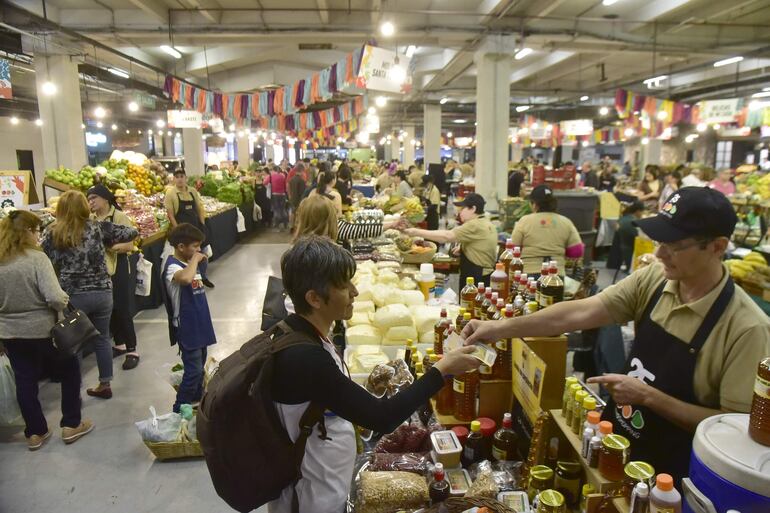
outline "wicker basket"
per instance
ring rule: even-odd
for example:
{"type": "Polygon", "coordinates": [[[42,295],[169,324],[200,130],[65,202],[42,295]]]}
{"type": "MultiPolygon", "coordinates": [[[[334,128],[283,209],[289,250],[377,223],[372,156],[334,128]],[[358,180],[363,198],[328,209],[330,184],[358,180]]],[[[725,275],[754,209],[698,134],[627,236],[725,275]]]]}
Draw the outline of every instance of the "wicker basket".
{"type": "MultiPolygon", "coordinates": [[[[449,513],[460,513],[473,507],[485,507],[494,513],[515,513],[498,501],[493,499],[480,497],[453,497],[446,500],[443,504],[449,513]]],[[[425,513],[438,513],[440,506],[434,506],[425,510],[425,513]]]]}
{"type": "Polygon", "coordinates": [[[153,442],[145,441],[144,443],[157,459],[162,461],[185,458],[196,458],[203,457],[203,453],[199,442],[183,440],[174,442],[153,442]]]}
{"type": "Polygon", "coordinates": [[[400,252],[403,259],[403,263],[410,264],[418,264],[431,262],[437,251],[437,246],[432,242],[426,241],[430,246],[432,250],[421,253],[400,252]]]}

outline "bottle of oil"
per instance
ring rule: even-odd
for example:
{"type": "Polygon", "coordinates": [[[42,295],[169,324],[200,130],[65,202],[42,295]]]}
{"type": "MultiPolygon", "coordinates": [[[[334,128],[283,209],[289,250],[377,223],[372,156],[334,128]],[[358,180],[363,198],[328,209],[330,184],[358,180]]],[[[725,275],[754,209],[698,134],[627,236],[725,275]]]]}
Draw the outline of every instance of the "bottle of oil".
{"type": "Polygon", "coordinates": [[[482,303],[485,297],[485,286],[483,282],[478,282],[477,287],[478,291],[474,301],[474,307],[471,312],[474,319],[479,319],[478,313],[482,303]]]}
{"type": "Polygon", "coordinates": [[[477,304],[476,318],[482,320],[487,320],[487,311],[490,305],[493,292],[490,287],[485,290],[483,301],[479,304],[477,304]]]}
{"type": "Polygon", "coordinates": [[[539,278],[536,281],[536,295],[535,299],[539,308],[540,302],[540,293],[542,285],[543,280],[549,275],[549,263],[544,261],[541,265],[541,270],[539,278]]]}
{"type": "Polygon", "coordinates": [[[540,293],[540,308],[545,308],[559,302],[563,301],[564,295],[564,283],[558,275],[558,268],[553,262],[549,267],[549,271],[547,276],[542,283],[540,293]]]}
{"type": "Polygon", "coordinates": [[[493,320],[494,316],[497,311],[497,302],[499,297],[497,292],[493,292],[486,310],[486,320],[493,320]]]}
{"type": "Polygon", "coordinates": [[[504,252],[503,251],[498,259],[498,262],[503,264],[505,275],[506,273],[506,287],[507,291],[506,298],[510,291],[510,287],[511,283],[510,278],[510,264],[514,257],[513,252],[514,247],[511,239],[507,239],[504,252]]]}
{"type": "Polygon", "coordinates": [[[749,424],[749,434],[752,439],[763,445],[770,446],[770,356],[760,361],[755,382],[752,405],[749,424]]]}
{"type": "Polygon", "coordinates": [[[461,292],[461,307],[465,308],[465,310],[469,312],[473,312],[473,310],[478,291],[477,287],[474,284],[472,277],[466,277],[466,284],[461,292]]]}
{"type": "Polygon", "coordinates": [[[434,326],[434,353],[438,355],[443,354],[443,344],[447,334],[447,328],[450,323],[447,317],[447,312],[445,308],[442,307],[439,320],[434,326]]]}
{"type": "Polygon", "coordinates": [[[458,315],[455,320],[455,324],[457,332],[459,333],[463,330],[461,330],[461,325],[463,321],[464,317],[465,312],[466,314],[466,308],[462,307],[459,310],[458,315]]]}
{"type": "Polygon", "coordinates": [[[477,397],[480,378],[478,370],[474,370],[454,377],[453,385],[454,397],[454,415],[456,419],[466,423],[476,418],[477,410],[477,397]]]}
{"type": "Polygon", "coordinates": [[[460,325],[457,327],[458,333],[462,333],[462,331],[472,319],[471,318],[471,314],[467,312],[466,312],[462,321],[460,325]]]}
{"type": "Polygon", "coordinates": [[[508,280],[508,275],[504,270],[504,264],[499,262],[495,266],[495,271],[490,276],[490,288],[497,293],[499,298],[507,299],[509,287],[508,280]]]}

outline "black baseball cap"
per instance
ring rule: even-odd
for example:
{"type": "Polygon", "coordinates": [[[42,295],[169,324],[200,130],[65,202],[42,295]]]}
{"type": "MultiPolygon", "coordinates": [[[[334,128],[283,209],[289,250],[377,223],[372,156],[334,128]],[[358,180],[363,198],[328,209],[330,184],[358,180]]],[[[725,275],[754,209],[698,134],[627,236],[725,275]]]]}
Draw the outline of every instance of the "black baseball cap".
{"type": "Polygon", "coordinates": [[[475,207],[476,214],[480,214],[484,212],[485,201],[483,197],[479,194],[475,193],[469,193],[465,195],[462,201],[456,202],[454,204],[459,207],[469,207],[467,208],[475,207]]]}
{"type": "Polygon", "coordinates": [[[668,197],[661,210],[654,216],[632,222],[654,241],[663,242],[673,242],[693,237],[731,237],[737,222],[737,217],[733,207],[727,198],[719,191],[705,187],[683,187],[668,197]]]}
{"type": "Polygon", "coordinates": [[[531,192],[529,198],[532,201],[536,203],[546,200],[548,198],[553,196],[553,192],[551,188],[544,184],[542,184],[535,187],[531,192]]]}

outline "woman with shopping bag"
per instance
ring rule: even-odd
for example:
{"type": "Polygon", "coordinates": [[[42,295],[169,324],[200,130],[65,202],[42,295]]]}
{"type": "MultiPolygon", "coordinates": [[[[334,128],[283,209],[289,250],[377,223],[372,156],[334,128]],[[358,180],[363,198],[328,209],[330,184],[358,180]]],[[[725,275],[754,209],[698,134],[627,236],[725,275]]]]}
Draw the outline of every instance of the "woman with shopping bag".
{"type": "Polygon", "coordinates": [[[65,443],[71,444],[94,429],[91,420],[81,418],[80,369],[77,357],[63,358],[53,346],[50,335],[57,318],[57,313],[63,310],[70,299],[62,289],[49,259],[39,248],[40,219],[34,214],[24,211],[12,211],[0,224],[0,281],[4,286],[0,288],[0,345],[8,355],[15,377],[16,395],[25,425],[25,433],[29,450],[37,450],[51,437],[38,397],[38,382],[43,376],[44,369],[50,369],[61,382],[62,436],[65,443]]]}

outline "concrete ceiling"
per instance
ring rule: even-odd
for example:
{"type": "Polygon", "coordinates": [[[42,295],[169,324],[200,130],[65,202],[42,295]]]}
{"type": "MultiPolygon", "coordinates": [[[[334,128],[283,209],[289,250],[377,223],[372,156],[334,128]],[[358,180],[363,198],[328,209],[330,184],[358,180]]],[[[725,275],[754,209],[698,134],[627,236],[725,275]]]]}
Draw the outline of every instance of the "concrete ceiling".
{"type": "MultiPolygon", "coordinates": [[[[447,97],[451,100],[443,107],[445,128],[457,129],[451,121],[461,116],[473,122],[476,87],[474,56],[489,35],[504,34],[513,37],[517,48],[530,47],[534,52],[519,61],[511,57],[511,108],[522,104],[533,105],[532,112],[549,116],[558,111],[569,115],[594,112],[597,105],[610,103],[617,87],[690,101],[747,94],[760,90],[766,77],[770,83],[770,0],[619,0],[609,7],[597,0],[46,0],[17,0],[0,9],[6,29],[25,32],[24,41],[28,54],[50,51],[68,52],[93,65],[130,69],[133,79],[157,87],[165,71],[202,86],[229,92],[252,91],[265,86],[287,84],[325,67],[368,40],[403,52],[407,45],[415,45],[414,93],[390,102],[381,119],[385,127],[422,119],[421,104],[447,97]],[[386,39],[377,33],[380,22],[392,21],[397,29],[395,36],[386,39]],[[746,60],[736,65],[713,68],[714,61],[740,54],[746,60]],[[642,80],[657,75],[669,75],[657,90],[648,90],[642,80]],[[172,44],[183,53],[183,59],[175,60],[159,49],[163,44],[172,44]],[[301,49],[299,45],[316,45],[314,49],[301,49]],[[591,97],[585,102],[578,100],[583,94],[591,97]]],[[[131,89],[130,84],[118,82],[102,85],[119,93],[131,89]]]]}

